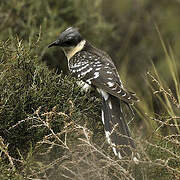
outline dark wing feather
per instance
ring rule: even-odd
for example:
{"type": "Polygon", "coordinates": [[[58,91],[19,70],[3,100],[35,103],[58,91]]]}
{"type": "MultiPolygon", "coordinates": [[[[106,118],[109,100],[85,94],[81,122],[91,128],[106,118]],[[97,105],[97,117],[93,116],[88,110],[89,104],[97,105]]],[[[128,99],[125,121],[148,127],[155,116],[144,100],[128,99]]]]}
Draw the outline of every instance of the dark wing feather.
{"type": "Polygon", "coordinates": [[[70,59],[70,60],[69,64],[71,72],[76,76],[81,79],[85,82],[92,85],[97,86],[95,87],[100,88],[112,95],[128,103],[132,104],[133,102],[138,100],[136,96],[132,93],[130,93],[126,90],[124,88],[118,74],[115,66],[111,60],[109,56],[105,56],[101,57],[98,55],[91,52],[85,51],[81,51],[77,53],[70,59]]]}

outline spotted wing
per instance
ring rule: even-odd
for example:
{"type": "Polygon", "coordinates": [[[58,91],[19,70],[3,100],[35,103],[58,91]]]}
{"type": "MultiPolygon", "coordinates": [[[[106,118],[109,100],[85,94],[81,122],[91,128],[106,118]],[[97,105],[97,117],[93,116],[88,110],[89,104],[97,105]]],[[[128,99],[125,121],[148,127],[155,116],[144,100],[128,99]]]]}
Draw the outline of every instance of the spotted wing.
{"type": "Polygon", "coordinates": [[[73,56],[69,63],[69,67],[72,73],[74,73],[77,77],[82,79],[85,82],[98,88],[102,89],[108,93],[116,97],[120,98],[120,99],[129,103],[133,103],[133,101],[137,101],[137,99],[134,94],[129,92],[124,89],[121,81],[118,74],[115,66],[111,60],[105,56],[101,57],[95,54],[85,51],[81,51],[73,56]]]}

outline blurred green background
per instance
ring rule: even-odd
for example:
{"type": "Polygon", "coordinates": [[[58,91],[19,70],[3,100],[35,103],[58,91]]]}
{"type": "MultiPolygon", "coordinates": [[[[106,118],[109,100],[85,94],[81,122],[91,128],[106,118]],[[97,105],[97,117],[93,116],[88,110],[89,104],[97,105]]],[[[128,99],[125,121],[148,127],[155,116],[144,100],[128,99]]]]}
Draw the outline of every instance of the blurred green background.
{"type": "MultiPolygon", "coordinates": [[[[81,34],[95,46],[107,52],[112,58],[117,67],[119,73],[125,87],[131,91],[136,92],[141,101],[136,107],[136,116],[131,125],[134,129],[134,134],[137,138],[151,137],[158,126],[152,118],[156,118],[160,121],[165,122],[170,117],[180,117],[179,103],[180,97],[180,84],[179,86],[180,70],[180,0],[114,0],[112,1],[106,0],[15,0],[0,0],[0,40],[1,44],[0,59],[1,80],[0,123],[0,136],[6,139],[6,133],[9,133],[8,128],[27,116],[36,108],[41,105],[41,101],[45,101],[51,108],[62,100],[60,104],[63,104],[67,99],[52,97],[51,102],[37,97],[45,96],[47,92],[54,94],[58,82],[51,71],[64,74],[59,78],[65,77],[69,73],[67,67],[67,62],[61,50],[58,48],[47,49],[48,44],[55,40],[59,34],[69,26],[78,27],[81,34]],[[43,75],[38,81],[49,75],[54,77],[44,79],[48,88],[30,98],[31,104],[27,104],[29,96],[24,94],[23,103],[20,103],[18,107],[15,106],[18,102],[19,95],[12,97],[17,97],[11,105],[7,103],[6,93],[4,89],[10,89],[13,85],[13,79],[14,73],[19,73],[17,69],[10,70],[8,59],[12,59],[11,64],[15,64],[13,54],[10,53],[17,50],[15,57],[23,56],[28,62],[26,66],[22,66],[23,73],[20,75],[25,85],[21,85],[28,90],[30,81],[26,76],[30,77],[38,66],[43,66],[39,69],[49,67],[43,71],[38,70],[39,76],[43,75]],[[5,76],[3,74],[7,69],[11,72],[5,76]],[[24,49],[19,50],[22,44],[24,49]],[[9,118],[8,124],[5,116],[9,118]],[[23,112],[20,111],[23,105],[23,112]],[[158,81],[153,80],[153,76],[158,81]]],[[[164,126],[159,129],[161,135],[169,135],[172,133],[179,134],[179,126],[164,126]]],[[[18,139],[12,141],[10,132],[7,139],[7,143],[13,141],[18,144],[18,139]]],[[[178,125],[179,118],[174,118],[171,123],[178,125]]],[[[30,138],[31,143],[35,145],[35,142],[30,138]]],[[[22,139],[27,135],[25,131],[22,139]]],[[[94,110],[99,114],[98,108],[94,110]]],[[[17,145],[19,149],[22,145],[17,145]]],[[[69,87],[63,86],[65,89],[69,87]]]]}
{"type": "MultiPolygon", "coordinates": [[[[180,15],[179,9],[180,3],[178,0],[174,0],[170,1],[166,0],[159,0],[158,2],[154,0],[132,0],[121,1],[115,0],[111,2],[107,0],[93,0],[90,2],[86,0],[79,0],[41,1],[9,0],[0,2],[0,23],[0,39],[3,40],[11,39],[12,37],[17,36],[30,46],[34,39],[39,33],[41,30],[41,41],[36,53],[41,60],[41,58],[49,64],[62,70],[66,73],[67,68],[67,64],[64,57],[59,49],[47,50],[47,45],[53,40],[66,28],[70,26],[78,27],[85,38],[91,42],[96,46],[108,52],[117,66],[123,81],[135,91],[139,91],[139,87],[143,87],[140,93],[145,93],[144,82],[144,76],[147,70],[151,68],[151,61],[153,61],[161,76],[170,83],[171,81],[169,71],[165,65],[165,55],[155,25],[157,26],[166,45],[171,47],[177,59],[179,58],[180,38],[179,34],[180,30],[180,23],[179,19],[180,15]]],[[[179,63],[177,65],[179,69],[179,63]]]]}
{"type": "MultiPolygon", "coordinates": [[[[1,1],[0,8],[0,32],[0,39],[3,40],[11,39],[12,37],[17,36],[30,47],[33,41],[41,30],[41,41],[35,53],[38,55],[39,59],[46,61],[48,65],[52,65],[67,74],[67,63],[62,53],[59,49],[47,50],[47,45],[53,40],[66,28],[70,26],[78,27],[85,38],[91,42],[96,46],[108,52],[117,66],[124,83],[142,96],[147,93],[146,91],[144,79],[145,74],[151,67],[151,62],[152,60],[163,78],[172,86],[169,70],[165,63],[165,55],[155,25],[157,26],[162,36],[163,40],[167,46],[171,46],[173,52],[177,59],[179,58],[180,38],[179,34],[180,30],[180,25],[179,16],[180,18],[179,8],[180,4],[178,0],[174,0],[170,1],[166,0],[159,0],[158,2],[154,0],[132,0],[121,1],[115,0],[111,2],[107,0],[93,0],[90,2],[86,0],[79,0],[41,1],[10,0],[6,1],[1,1]]],[[[177,65],[179,69],[179,60],[177,65]]]]}

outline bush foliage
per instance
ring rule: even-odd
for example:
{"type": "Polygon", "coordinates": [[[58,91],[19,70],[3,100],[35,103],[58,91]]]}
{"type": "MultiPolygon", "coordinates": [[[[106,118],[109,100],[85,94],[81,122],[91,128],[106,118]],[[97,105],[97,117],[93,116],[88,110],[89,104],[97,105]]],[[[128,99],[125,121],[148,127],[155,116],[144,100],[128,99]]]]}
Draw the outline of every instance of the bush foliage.
{"type": "Polygon", "coordinates": [[[180,179],[180,150],[179,146],[180,122],[180,95],[179,74],[180,62],[178,61],[180,44],[179,37],[179,9],[180,3],[176,1],[141,1],[134,1],[132,7],[132,2],[128,0],[123,2],[116,0],[110,4],[105,0],[93,0],[90,4],[88,0],[35,1],[14,0],[0,2],[0,87],[0,179],[16,180],[27,179],[48,179],[52,180],[67,179],[141,179],[150,180],[180,179]],[[101,120],[101,100],[96,92],[82,92],[76,81],[67,70],[67,62],[60,50],[55,48],[51,50],[47,49],[47,45],[51,42],[68,26],[79,27],[83,35],[94,44],[109,53],[117,66],[122,79],[126,86],[136,92],[141,100],[135,107],[135,118],[129,124],[132,130],[133,137],[137,145],[137,150],[141,157],[138,165],[127,157],[122,160],[117,159],[108,145],[104,136],[103,126],[101,120]]]}

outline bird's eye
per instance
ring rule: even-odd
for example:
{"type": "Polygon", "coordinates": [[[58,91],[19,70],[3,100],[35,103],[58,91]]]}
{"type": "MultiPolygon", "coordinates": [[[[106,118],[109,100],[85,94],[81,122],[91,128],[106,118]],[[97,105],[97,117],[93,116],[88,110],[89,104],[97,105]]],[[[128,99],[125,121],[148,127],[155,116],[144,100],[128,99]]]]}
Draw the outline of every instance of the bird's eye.
{"type": "Polygon", "coordinates": [[[69,46],[73,45],[73,43],[72,39],[70,40],[68,40],[63,43],[67,46],[69,46]]]}
{"type": "Polygon", "coordinates": [[[71,37],[69,37],[65,39],[64,42],[64,46],[72,46],[74,42],[73,38],[71,37]]]}

